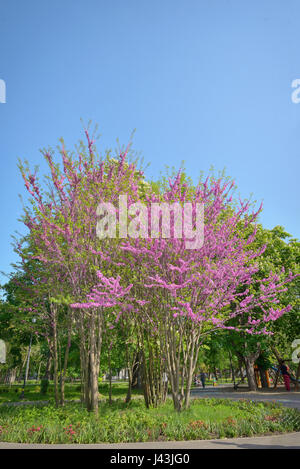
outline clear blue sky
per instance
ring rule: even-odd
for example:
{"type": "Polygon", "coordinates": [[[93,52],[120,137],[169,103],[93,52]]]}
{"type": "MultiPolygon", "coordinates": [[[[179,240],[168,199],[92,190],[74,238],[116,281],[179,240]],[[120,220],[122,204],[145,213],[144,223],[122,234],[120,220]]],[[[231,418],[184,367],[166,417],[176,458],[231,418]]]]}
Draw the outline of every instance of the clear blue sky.
{"type": "Polygon", "coordinates": [[[300,237],[299,210],[300,105],[291,101],[291,82],[300,76],[300,59],[299,54],[300,32],[299,1],[257,0],[251,1],[223,0],[2,0],[0,12],[0,79],[6,80],[7,102],[0,105],[1,219],[0,269],[6,271],[16,258],[10,246],[10,235],[23,227],[16,221],[22,212],[18,194],[26,194],[16,166],[17,157],[27,158],[32,165],[41,164],[41,170],[45,169],[38,149],[45,146],[55,146],[62,135],[70,148],[82,136],[81,118],[98,122],[102,137],[98,144],[103,148],[114,146],[117,137],[125,144],[135,127],[134,146],[151,165],[147,172],[150,177],[158,176],[165,164],[177,166],[185,159],[187,172],[196,178],[202,169],[206,173],[212,164],[217,170],[226,167],[227,174],[235,178],[242,196],[253,193],[256,200],[265,202],[261,220],[268,229],[281,223],[295,237],[300,237]]]}

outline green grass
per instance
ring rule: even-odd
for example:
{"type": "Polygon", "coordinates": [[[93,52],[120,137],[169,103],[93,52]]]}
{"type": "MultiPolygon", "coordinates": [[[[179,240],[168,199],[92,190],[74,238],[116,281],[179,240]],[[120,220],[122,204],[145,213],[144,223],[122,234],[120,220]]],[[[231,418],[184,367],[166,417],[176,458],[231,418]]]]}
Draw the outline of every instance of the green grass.
{"type": "Polygon", "coordinates": [[[105,442],[110,443],[144,441],[186,440],[249,436],[292,431],[300,431],[300,415],[299,411],[282,407],[272,403],[261,403],[242,400],[238,401],[231,401],[223,399],[193,399],[189,410],[178,413],[174,412],[171,400],[155,409],[146,409],[143,400],[135,399],[129,404],[125,404],[124,399],[117,399],[111,406],[106,402],[100,402],[99,418],[87,412],[80,404],[71,403],[62,408],[56,409],[52,404],[41,406],[0,406],[0,441],[12,442],[41,443],[96,443],[105,442]]]}
{"type": "MultiPolygon", "coordinates": [[[[40,384],[34,381],[30,381],[26,383],[24,401],[54,401],[54,389],[53,384],[50,384],[46,395],[40,392],[40,384]]],[[[13,402],[19,402],[22,389],[22,383],[21,383],[10,386],[4,385],[0,385],[0,403],[13,402]]],[[[80,399],[80,383],[76,382],[77,383],[66,383],[65,388],[65,400],[71,401],[80,399]]],[[[125,381],[121,382],[112,382],[112,398],[126,398],[128,382],[125,381]]],[[[99,393],[105,398],[107,398],[109,394],[109,382],[99,383],[99,393]]],[[[142,390],[132,389],[132,396],[142,395],[142,390]]],[[[207,380],[205,385],[209,385],[214,382],[207,380]]],[[[219,380],[218,385],[222,384],[226,380],[219,380]]],[[[192,385],[192,389],[196,386],[192,385]]]]}
{"type": "MultiPolygon", "coordinates": [[[[24,401],[47,401],[54,402],[54,389],[53,384],[50,384],[46,395],[40,392],[40,384],[33,382],[26,383],[24,401]]],[[[16,402],[20,401],[20,395],[22,391],[22,384],[16,385],[15,384],[11,386],[0,385],[0,403],[12,402],[16,402]]],[[[65,388],[65,400],[71,401],[80,399],[80,383],[66,383],[65,388]]],[[[112,384],[112,398],[126,398],[128,382],[116,382],[112,384]]],[[[99,389],[100,397],[107,398],[109,394],[109,383],[99,383],[99,389]]],[[[133,396],[142,394],[142,391],[134,389],[133,388],[132,393],[133,396]]]]}

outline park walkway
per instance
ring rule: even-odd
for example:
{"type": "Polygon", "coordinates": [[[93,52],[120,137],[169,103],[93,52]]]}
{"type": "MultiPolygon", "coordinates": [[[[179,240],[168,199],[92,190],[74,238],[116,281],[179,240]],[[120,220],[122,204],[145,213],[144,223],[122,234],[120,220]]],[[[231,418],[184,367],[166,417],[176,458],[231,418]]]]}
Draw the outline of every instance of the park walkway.
{"type": "Polygon", "coordinates": [[[222,385],[218,387],[209,386],[203,390],[201,387],[193,388],[191,392],[191,398],[225,398],[233,400],[244,399],[256,401],[266,401],[279,403],[285,406],[300,409],[300,391],[293,391],[288,392],[279,387],[277,390],[269,389],[266,391],[260,391],[252,392],[241,389],[235,392],[232,388],[232,385],[222,385]]]}

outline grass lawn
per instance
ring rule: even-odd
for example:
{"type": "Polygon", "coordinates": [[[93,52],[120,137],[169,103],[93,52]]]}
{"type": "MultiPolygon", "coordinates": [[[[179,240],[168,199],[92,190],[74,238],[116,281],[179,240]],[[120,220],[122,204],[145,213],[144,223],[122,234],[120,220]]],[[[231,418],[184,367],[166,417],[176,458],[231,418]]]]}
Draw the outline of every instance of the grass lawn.
{"type": "MultiPolygon", "coordinates": [[[[39,383],[32,381],[28,381],[25,388],[25,394],[24,401],[53,401],[54,391],[53,384],[49,385],[48,393],[46,395],[41,393],[39,383]]],[[[11,402],[18,402],[20,399],[20,395],[22,391],[22,383],[14,384],[10,386],[0,384],[0,403],[11,402]]],[[[65,388],[65,399],[71,401],[80,399],[80,383],[66,383],[65,388]]],[[[122,382],[112,382],[112,394],[113,398],[126,398],[128,384],[126,380],[122,382]]],[[[99,383],[99,393],[105,398],[107,398],[109,394],[109,385],[107,382],[99,383]]],[[[142,390],[132,389],[132,395],[135,396],[142,395],[142,390]]],[[[218,381],[218,385],[232,381],[223,379],[218,381]]],[[[206,385],[214,384],[212,380],[207,380],[206,385]]],[[[197,386],[192,385],[192,389],[197,386]]]]}
{"type": "MultiPolygon", "coordinates": [[[[24,401],[54,401],[54,389],[53,384],[50,384],[46,395],[41,393],[39,384],[32,382],[26,383],[24,401]]],[[[11,386],[0,385],[0,403],[11,402],[16,402],[20,401],[20,395],[22,391],[22,384],[14,385],[11,386]]],[[[65,399],[71,401],[80,399],[80,383],[66,383],[65,388],[65,399]]],[[[116,382],[112,384],[112,398],[126,398],[128,384],[125,382],[116,382]]],[[[109,394],[109,383],[99,383],[99,391],[100,397],[107,398],[109,394]]],[[[132,395],[142,395],[142,391],[134,389],[132,391],[132,395]]]]}
{"type": "Polygon", "coordinates": [[[171,400],[155,409],[146,409],[142,399],[135,399],[129,404],[125,404],[124,398],[115,400],[110,406],[107,402],[101,402],[98,418],[86,411],[79,403],[69,403],[63,408],[56,409],[53,404],[41,406],[0,406],[0,441],[43,443],[83,443],[153,441],[205,439],[243,436],[294,431],[300,431],[300,414],[298,410],[281,407],[272,403],[260,403],[243,400],[237,401],[232,401],[217,399],[193,399],[189,410],[178,413],[174,412],[171,400]]]}

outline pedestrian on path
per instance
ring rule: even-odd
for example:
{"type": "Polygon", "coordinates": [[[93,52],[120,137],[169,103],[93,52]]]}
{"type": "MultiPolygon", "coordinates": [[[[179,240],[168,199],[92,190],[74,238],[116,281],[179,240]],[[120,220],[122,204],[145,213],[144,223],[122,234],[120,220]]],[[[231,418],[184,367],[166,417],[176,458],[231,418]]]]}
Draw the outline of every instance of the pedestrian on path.
{"type": "Polygon", "coordinates": [[[289,391],[290,391],[290,378],[289,367],[285,364],[284,360],[282,360],[280,366],[280,370],[284,380],[286,390],[289,391]]]}
{"type": "Polygon", "coordinates": [[[203,371],[202,373],[201,371],[200,378],[202,385],[202,387],[205,388],[205,385],[206,375],[203,371]]]}

